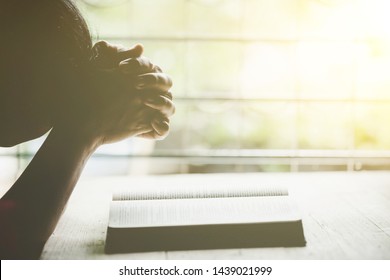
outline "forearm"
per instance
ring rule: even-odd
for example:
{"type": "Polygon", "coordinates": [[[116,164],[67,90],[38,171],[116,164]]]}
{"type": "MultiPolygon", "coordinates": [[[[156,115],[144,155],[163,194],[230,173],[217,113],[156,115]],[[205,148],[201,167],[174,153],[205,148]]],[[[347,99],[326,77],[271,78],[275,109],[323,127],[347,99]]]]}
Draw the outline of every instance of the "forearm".
{"type": "Polygon", "coordinates": [[[62,114],[54,114],[55,126],[43,145],[27,168],[10,190],[0,201],[0,254],[2,258],[37,258],[50,235],[53,231],[70,196],[84,166],[90,156],[100,144],[116,142],[132,136],[137,136],[154,139],[162,139],[167,135],[169,128],[169,117],[175,112],[171,94],[168,92],[172,84],[170,78],[157,66],[144,57],[139,57],[142,53],[142,47],[138,46],[125,52],[121,52],[107,44],[102,44],[103,51],[99,57],[104,59],[104,53],[109,54],[109,58],[114,59],[109,66],[102,64],[95,65],[98,70],[111,70],[109,71],[93,71],[93,75],[88,75],[80,87],[80,95],[74,95],[74,100],[70,99],[72,106],[62,108],[58,108],[62,114]],[[1,248],[6,248],[8,255],[2,253],[1,248]],[[71,114],[61,110],[72,110],[71,114]],[[18,246],[7,246],[14,243],[18,246]]]}
{"type": "Polygon", "coordinates": [[[84,137],[77,133],[72,133],[62,130],[54,128],[40,149],[24,172],[2,199],[2,201],[7,201],[13,205],[12,211],[8,211],[8,220],[12,219],[13,228],[3,229],[2,230],[12,230],[17,245],[13,254],[16,254],[10,258],[35,258],[39,256],[43,246],[53,231],[70,196],[86,162],[98,145],[97,141],[84,137]]]}

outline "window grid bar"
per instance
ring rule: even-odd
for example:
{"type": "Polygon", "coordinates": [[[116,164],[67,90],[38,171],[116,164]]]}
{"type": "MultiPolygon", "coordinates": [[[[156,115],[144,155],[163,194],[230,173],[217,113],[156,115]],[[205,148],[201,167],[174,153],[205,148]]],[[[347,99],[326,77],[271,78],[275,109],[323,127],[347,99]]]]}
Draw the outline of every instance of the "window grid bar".
{"type": "Polygon", "coordinates": [[[362,103],[366,104],[371,103],[376,104],[390,103],[390,98],[388,99],[381,98],[375,99],[357,99],[353,97],[349,98],[338,99],[334,98],[325,99],[323,98],[319,99],[311,98],[313,99],[305,98],[239,98],[219,97],[215,97],[211,96],[207,97],[202,97],[204,96],[199,97],[175,96],[173,101],[187,102],[220,101],[246,102],[265,102],[263,103],[272,102],[276,102],[299,103],[355,103],[359,104],[362,103]]]}
{"type": "MultiPolygon", "coordinates": [[[[229,42],[240,43],[258,43],[281,44],[290,44],[319,42],[326,43],[346,43],[363,44],[370,43],[370,39],[341,39],[319,38],[301,38],[275,39],[271,38],[241,37],[240,35],[228,37],[224,36],[168,36],[108,36],[104,35],[104,40],[119,41],[117,40],[136,41],[158,41],[162,42],[166,41],[177,42],[221,42],[225,43],[229,42]]],[[[94,38],[95,40],[102,38],[94,38]]]]}

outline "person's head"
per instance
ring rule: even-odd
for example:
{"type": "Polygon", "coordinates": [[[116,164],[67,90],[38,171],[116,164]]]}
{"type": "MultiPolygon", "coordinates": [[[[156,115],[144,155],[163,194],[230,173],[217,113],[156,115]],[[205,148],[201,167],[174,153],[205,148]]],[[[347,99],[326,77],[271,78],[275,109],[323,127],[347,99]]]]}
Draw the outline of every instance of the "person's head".
{"type": "Polygon", "coordinates": [[[0,0],[0,34],[1,38],[0,49],[0,146],[11,146],[41,136],[50,129],[59,114],[72,113],[63,111],[64,105],[77,98],[78,88],[88,70],[91,55],[92,43],[88,28],[83,18],[71,0],[0,0]]]}

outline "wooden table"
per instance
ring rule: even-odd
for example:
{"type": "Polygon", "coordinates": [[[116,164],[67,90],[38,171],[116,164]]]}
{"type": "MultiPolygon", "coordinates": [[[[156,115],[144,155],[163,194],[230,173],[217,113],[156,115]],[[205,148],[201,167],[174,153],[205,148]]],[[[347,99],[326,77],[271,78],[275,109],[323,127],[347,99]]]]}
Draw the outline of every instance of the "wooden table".
{"type": "Polygon", "coordinates": [[[41,259],[390,259],[390,172],[369,172],[341,173],[282,173],[179,175],[138,177],[114,177],[82,178],[73,194],[66,210],[52,236],[47,243],[42,254],[41,259]],[[189,182],[221,184],[235,182],[239,184],[276,184],[288,186],[290,194],[297,202],[302,213],[305,236],[307,241],[306,247],[294,248],[263,248],[161,252],[108,255],[103,254],[111,195],[114,190],[125,188],[139,187],[149,184],[188,184],[189,182]]]}

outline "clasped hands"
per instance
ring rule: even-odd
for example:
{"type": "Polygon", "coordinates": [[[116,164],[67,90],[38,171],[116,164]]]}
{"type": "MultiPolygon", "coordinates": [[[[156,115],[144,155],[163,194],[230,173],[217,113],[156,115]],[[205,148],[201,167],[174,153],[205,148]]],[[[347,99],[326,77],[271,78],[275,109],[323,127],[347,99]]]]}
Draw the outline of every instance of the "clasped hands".
{"type": "Polygon", "coordinates": [[[94,122],[94,128],[102,139],[102,144],[114,142],[133,136],[151,139],[162,139],[167,136],[169,129],[169,117],[173,115],[175,111],[175,107],[172,101],[172,95],[169,90],[172,86],[172,82],[169,76],[163,72],[160,68],[145,57],[141,56],[143,52],[143,48],[140,44],[128,49],[110,44],[104,41],[100,41],[94,45],[93,49],[95,56],[93,60],[94,68],[103,73],[103,78],[105,72],[109,75],[116,77],[115,81],[122,85],[118,88],[116,84],[108,84],[104,81],[96,81],[98,85],[96,91],[101,92],[98,113],[94,114],[99,120],[94,122]]]}

